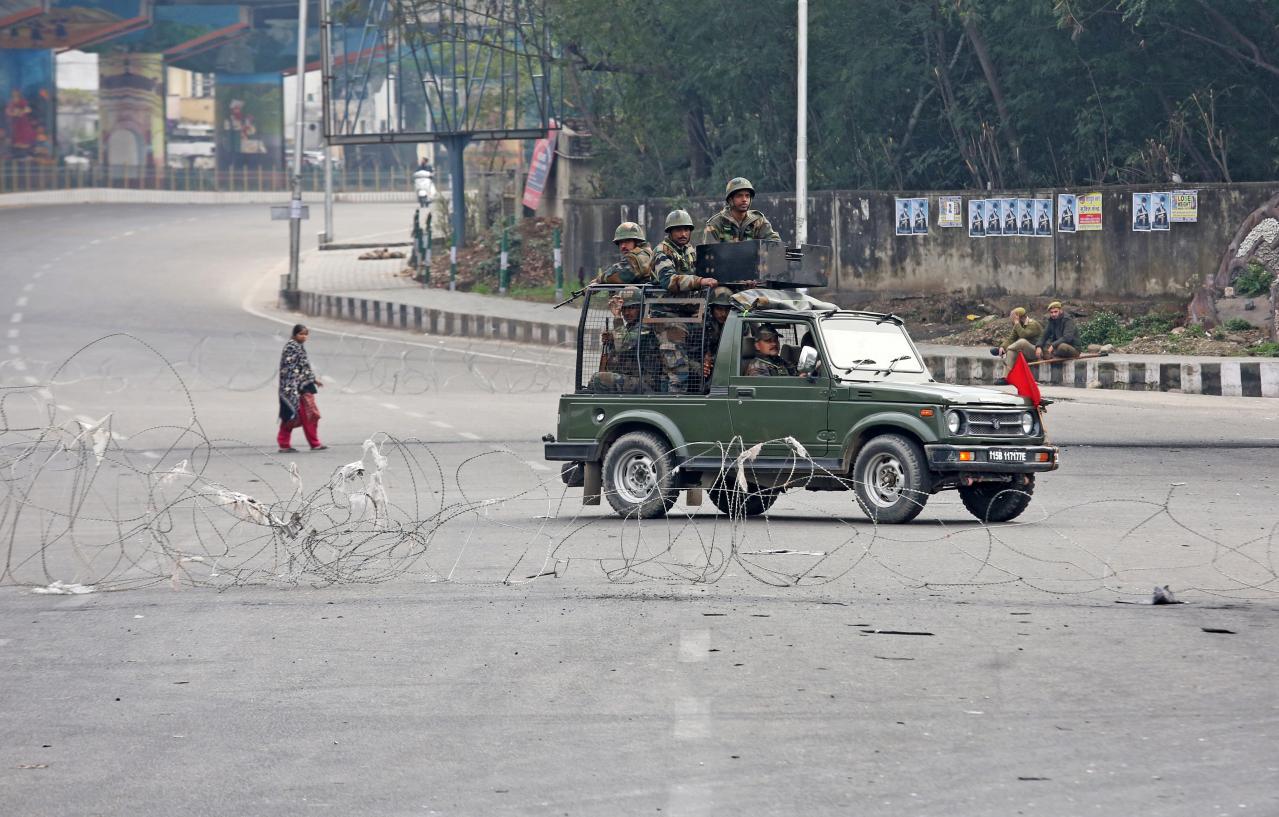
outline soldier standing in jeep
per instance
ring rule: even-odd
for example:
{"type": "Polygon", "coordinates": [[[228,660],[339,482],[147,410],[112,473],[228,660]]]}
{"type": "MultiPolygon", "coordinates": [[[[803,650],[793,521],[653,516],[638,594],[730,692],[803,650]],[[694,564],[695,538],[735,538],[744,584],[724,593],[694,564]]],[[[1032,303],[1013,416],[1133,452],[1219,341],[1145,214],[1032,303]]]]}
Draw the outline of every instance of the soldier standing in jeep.
{"type": "Polygon", "coordinates": [[[694,269],[697,253],[690,241],[694,224],[687,210],[673,210],[666,216],[665,225],[666,238],[658,245],[653,256],[652,273],[661,288],[672,293],[686,292],[717,286],[718,282],[715,278],[696,276],[694,269]]]}
{"type": "Polygon", "coordinates": [[[726,207],[706,221],[703,233],[702,244],[739,242],[752,239],[780,243],[782,239],[762,212],[751,209],[755,191],[750,181],[742,177],[736,177],[727,182],[725,195],[726,207]]]}
{"type": "Polygon", "coordinates": [[[601,272],[593,279],[592,283],[623,284],[642,284],[655,282],[652,270],[653,252],[647,242],[642,228],[635,222],[622,222],[616,230],[613,241],[621,255],[620,260],[601,272]]]}

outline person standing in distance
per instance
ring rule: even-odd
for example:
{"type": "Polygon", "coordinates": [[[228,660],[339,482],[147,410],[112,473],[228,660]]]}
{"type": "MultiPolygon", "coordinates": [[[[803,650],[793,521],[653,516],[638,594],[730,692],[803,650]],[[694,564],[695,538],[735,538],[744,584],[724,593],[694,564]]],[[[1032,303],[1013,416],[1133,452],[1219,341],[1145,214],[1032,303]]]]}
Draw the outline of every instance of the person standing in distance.
{"type": "Polygon", "coordinates": [[[318,434],[319,411],[315,399],[318,387],[325,385],[316,378],[303,345],[309,337],[309,330],[305,325],[297,324],[292,329],[291,338],[285,345],[280,359],[278,396],[280,425],[277,440],[280,453],[292,453],[297,451],[291,444],[292,430],[301,426],[311,450],[323,450],[327,448],[320,440],[318,434]]]}

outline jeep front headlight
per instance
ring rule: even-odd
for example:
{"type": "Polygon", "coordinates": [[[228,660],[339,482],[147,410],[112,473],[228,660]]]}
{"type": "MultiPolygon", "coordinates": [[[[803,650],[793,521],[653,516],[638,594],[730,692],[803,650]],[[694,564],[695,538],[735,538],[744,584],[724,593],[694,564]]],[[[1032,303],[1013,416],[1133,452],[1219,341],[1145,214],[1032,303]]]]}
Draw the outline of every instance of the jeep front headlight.
{"type": "Polygon", "coordinates": [[[946,413],[946,422],[947,428],[951,434],[958,434],[962,426],[962,417],[958,411],[951,410],[946,413]]]}
{"type": "Polygon", "coordinates": [[[1021,416],[1021,426],[1023,434],[1030,435],[1035,431],[1035,419],[1033,414],[1029,412],[1024,412],[1021,416]]]}

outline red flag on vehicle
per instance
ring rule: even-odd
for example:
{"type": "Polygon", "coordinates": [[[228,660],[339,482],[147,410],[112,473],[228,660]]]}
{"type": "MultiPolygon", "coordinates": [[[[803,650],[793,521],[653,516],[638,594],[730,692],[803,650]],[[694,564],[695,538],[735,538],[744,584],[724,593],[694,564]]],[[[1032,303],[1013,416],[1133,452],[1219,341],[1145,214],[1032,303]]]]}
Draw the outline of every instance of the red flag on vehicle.
{"type": "Polygon", "coordinates": [[[1041,405],[1041,394],[1037,383],[1023,356],[1019,353],[1012,369],[1007,376],[1007,382],[1017,389],[1018,394],[1031,400],[1036,409],[1041,405]]]}

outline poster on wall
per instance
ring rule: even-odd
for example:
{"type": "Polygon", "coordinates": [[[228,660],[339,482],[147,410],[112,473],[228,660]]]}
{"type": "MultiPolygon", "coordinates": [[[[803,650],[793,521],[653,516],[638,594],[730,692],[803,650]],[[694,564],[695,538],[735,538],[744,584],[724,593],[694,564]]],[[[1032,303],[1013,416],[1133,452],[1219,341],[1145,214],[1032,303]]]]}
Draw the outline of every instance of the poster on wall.
{"type": "Polygon", "coordinates": [[[986,224],[985,201],[977,199],[971,199],[968,203],[968,214],[969,236],[973,238],[984,237],[986,233],[985,228],[986,224]]]}
{"type": "Polygon", "coordinates": [[[126,173],[128,168],[145,167],[161,172],[166,165],[165,90],[164,54],[122,52],[99,55],[99,115],[100,119],[99,156],[101,163],[126,173]]]}
{"type": "Polygon", "coordinates": [[[1051,199],[1033,199],[1034,215],[1035,235],[1039,237],[1047,237],[1051,236],[1053,232],[1052,225],[1052,203],[1051,199]]]}
{"type": "Polygon", "coordinates": [[[905,198],[895,198],[895,234],[899,236],[913,235],[911,220],[913,209],[913,199],[905,198]]]}
{"type": "Polygon", "coordinates": [[[284,140],[282,76],[275,73],[251,74],[233,74],[217,73],[216,78],[215,120],[217,129],[216,154],[219,169],[259,168],[272,170],[283,169],[284,140]]]}
{"type": "Polygon", "coordinates": [[[1151,193],[1132,193],[1132,231],[1149,232],[1151,228],[1150,221],[1151,193]]]}
{"type": "Polygon", "coordinates": [[[1198,190],[1176,190],[1171,192],[1171,223],[1197,223],[1198,199],[1198,190]]]}
{"type": "Polygon", "coordinates": [[[535,142],[527,176],[522,201],[523,206],[536,210],[540,202],[546,186],[555,157],[555,141],[558,135],[558,126],[555,120],[551,120],[547,135],[535,142]]]}
{"type": "Polygon", "coordinates": [[[926,235],[929,231],[928,202],[928,198],[918,198],[913,200],[913,204],[914,208],[912,221],[913,233],[917,235],[926,235]]]}
{"type": "Polygon", "coordinates": [[[985,234],[988,236],[1000,236],[1002,233],[1002,221],[999,200],[990,199],[984,201],[986,217],[986,225],[985,234]]]}
{"type": "Polygon", "coordinates": [[[1170,227],[1171,193],[1165,192],[1153,192],[1151,196],[1151,229],[1157,231],[1168,231],[1170,227]]]}
{"type": "Polygon", "coordinates": [[[1033,200],[1029,199],[1020,198],[1016,200],[1017,210],[1017,234],[1023,236],[1032,236],[1035,234],[1033,216],[1033,200]]]}
{"type": "Polygon", "coordinates": [[[1057,231],[1061,233],[1074,233],[1076,229],[1076,213],[1077,209],[1076,196],[1072,194],[1057,194],[1057,231]]]}
{"type": "Polygon", "coordinates": [[[1076,213],[1077,217],[1077,231],[1081,232],[1092,231],[1101,231],[1103,227],[1103,199],[1101,193],[1090,193],[1078,197],[1076,213]]]}
{"type": "Polygon", "coordinates": [[[963,227],[963,200],[961,196],[939,196],[938,226],[944,228],[963,227]]]}
{"type": "Polygon", "coordinates": [[[56,117],[53,52],[49,50],[0,49],[0,122],[0,162],[15,160],[30,160],[40,163],[53,163],[55,156],[54,143],[56,117]]]}
{"type": "Polygon", "coordinates": [[[1017,235],[1017,199],[999,199],[1002,224],[1002,234],[1008,236],[1017,235]]]}

